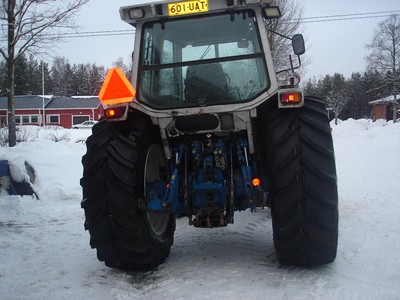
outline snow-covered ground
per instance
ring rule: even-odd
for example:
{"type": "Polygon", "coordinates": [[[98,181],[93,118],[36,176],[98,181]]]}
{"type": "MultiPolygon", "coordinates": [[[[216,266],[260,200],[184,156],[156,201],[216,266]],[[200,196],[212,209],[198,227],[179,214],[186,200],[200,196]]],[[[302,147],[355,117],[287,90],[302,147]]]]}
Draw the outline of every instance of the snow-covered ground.
{"type": "Polygon", "coordinates": [[[10,160],[16,173],[23,177],[22,167],[25,161],[32,165],[36,172],[35,188],[40,200],[27,196],[9,196],[3,191],[0,196],[0,299],[7,299],[190,299],[400,299],[400,124],[373,122],[365,120],[349,120],[332,127],[336,153],[340,203],[340,233],[337,259],[333,264],[312,268],[283,267],[277,262],[273,247],[271,221],[268,210],[259,210],[255,213],[246,212],[236,213],[235,224],[221,229],[198,229],[188,226],[186,219],[179,219],[171,254],[164,265],[150,272],[134,273],[110,269],[97,260],[95,251],[89,248],[89,234],[83,230],[84,213],[80,207],[81,193],[79,182],[82,172],[81,157],[85,152],[85,145],[72,142],[89,134],[86,130],[70,131],[71,141],[57,143],[41,139],[32,142],[22,143],[13,148],[0,148],[0,159],[10,160]]]}

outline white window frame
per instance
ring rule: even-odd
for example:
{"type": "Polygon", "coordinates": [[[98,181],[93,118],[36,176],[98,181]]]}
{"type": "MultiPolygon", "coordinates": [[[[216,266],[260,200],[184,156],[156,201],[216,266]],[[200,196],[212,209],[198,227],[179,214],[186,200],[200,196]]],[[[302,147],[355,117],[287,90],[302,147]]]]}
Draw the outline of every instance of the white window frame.
{"type": "Polygon", "coordinates": [[[28,115],[22,115],[21,118],[22,116],[21,121],[22,123],[20,124],[25,125],[30,124],[30,116],[28,115]],[[28,122],[25,122],[26,121],[28,122]]]}
{"type": "Polygon", "coordinates": [[[23,115],[15,115],[15,124],[20,126],[21,125],[38,124],[39,124],[40,118],[40,116],[36,114],[30,115],[25,114],[23,115]],[[35,117],[38,119],[35,122],[31,119],[35,117]],[[28,120],[28,122],[24,122],[24,118],[28,120]],[[17,121],[17,119],[18,117],[19,121],[17,121]]]}
{"type": "Polygon", "coordinates": [[[30,118],[29,119],[31,124],[40,124],[40,119],[39,115],[30,115],[30,118]],[[35,117],[36,117],[36,121],[31,120],[35,117]]]}
{"type": "Polygon", "coordinates": [[[51,125],[59,125],[60,123],[60,115],[58,114],[47,114],[46,117],[46,124],[51,125]],[[51,118],[53,117],[57,117],[57,122],[51,122],[51,118]]]}
{"type": "Polygon", "coordinates": [[[72,126],[79,124],[83,123],[82,122],[76,123],[74,123],[74,118],[87,117],[87,120],[84,121],[90,121],[92,120],[90,115],[73,115],[71,116],[72,118],[72,126]]]}

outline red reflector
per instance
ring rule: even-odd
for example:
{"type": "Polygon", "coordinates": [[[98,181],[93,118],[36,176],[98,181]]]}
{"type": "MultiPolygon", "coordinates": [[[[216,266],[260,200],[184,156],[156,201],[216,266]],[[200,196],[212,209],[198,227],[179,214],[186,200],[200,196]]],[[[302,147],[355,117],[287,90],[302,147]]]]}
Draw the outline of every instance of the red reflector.
{"type": "Polygon", "coordinates": [[[105,115],[106,118],[110,119],[114,118],[118,118],[124,116],[126,109],[126,107],[115,107],[113,108],[109,108],[104,111],[105,115]]]}
{"type": "Polygon", "coordinates": [[[283,104],[296,103],[300,103],[302,100],[302,94],[300,93],[283,93],[281,94],[280,95],[281,101],[283,104]]]}
{"type": "Polygon", "coordinates": [[[261,184],[261,180],[258,178],[254,178],[252,181],[253,186],[256,187],[260,185],[261,184]]]}

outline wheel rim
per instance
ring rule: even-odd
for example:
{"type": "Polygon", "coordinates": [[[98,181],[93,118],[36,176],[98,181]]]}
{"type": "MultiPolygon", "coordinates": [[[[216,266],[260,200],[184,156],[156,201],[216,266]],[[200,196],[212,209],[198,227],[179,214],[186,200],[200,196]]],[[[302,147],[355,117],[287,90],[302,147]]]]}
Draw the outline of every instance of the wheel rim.
{"type": "MultiPolygon", "coordinates": [[[[168,173],[167,163],[164,152],[159,144],[152,144],[149,149],[147,155],[145,164],[144,181],[144,192],[147,197],[147,183],[151,182],[160,181],[166,181],[168,173]],[[160,171],[163,169],[165,172],[160,171]]],[[[155,234],[160,236],[164,234],[167,229],[170,218],[170,213],[155,213],[147,210],[148,219],[152,229],[155,234]]]]}

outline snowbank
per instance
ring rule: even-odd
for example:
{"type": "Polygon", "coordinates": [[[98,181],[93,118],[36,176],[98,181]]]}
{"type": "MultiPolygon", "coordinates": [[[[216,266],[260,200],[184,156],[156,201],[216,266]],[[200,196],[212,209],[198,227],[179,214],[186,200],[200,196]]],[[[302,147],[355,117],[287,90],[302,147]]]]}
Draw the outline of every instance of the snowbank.
{"type": "Polygon", "coordinates": [[[4,147],[0,148],[0,160],[7,160],[10,167],[10,173],[15,180],[29,182],[29,178],[25,164],[26,163],[33,167],[35,174],[35,182],[33,182],[33,188],[40,200],[47,201],[52,201],[81,198],[81,189],[79,185],[79,180],[82,175],[82,168],[80,162],[80,158],[85,153],[86,149],[85,145],[79,141],[85,141],[88,135],[90,135],[90,130],[47,129],[38,131],[34,126],[27,127],[27,136],[31,136],[33,141],[20,143],[12,148],[8,148],[4,147]],[[42,137],[57,136],[67,139],[56,142],[42,137]]]}
{"type": "Polygon", "coordinates": [[[211,299],[219,298],[250,299],[398,299],[400,294],[400,231],[399,227],[400,213],[400,158],[400,124],[362,120],[348,120],[332,126],[337,167],[340,203],[340,231],[338,256],[333,264],[317,268],[300,268],[280,266],[275,257],[270,216],[268,210],[260,210],[255,213],[245,212],[236,214],[235,224],[219,229],[198,229],[188,226],[186,219],[178,219],[174,245],[165,264],[151,272],[133,273],[110,269],[97,261],[95,251],[89,248],[89,237],[83,228],[83,212],[80,207],[81,191],[79,180],[82,174],[81,157],[85,152],[85,145],[69,142],[53,142],[42,140],[20,144],[13,148],[0,148],[0,159],[9,159],[17,170],[26,161],[35,168],[37,180],[34,187],[38,190],[40,201],[27,197],[0,195],[0,289],[5,299],[211,299]]]}

